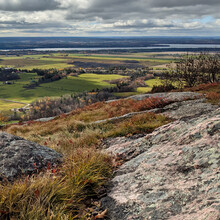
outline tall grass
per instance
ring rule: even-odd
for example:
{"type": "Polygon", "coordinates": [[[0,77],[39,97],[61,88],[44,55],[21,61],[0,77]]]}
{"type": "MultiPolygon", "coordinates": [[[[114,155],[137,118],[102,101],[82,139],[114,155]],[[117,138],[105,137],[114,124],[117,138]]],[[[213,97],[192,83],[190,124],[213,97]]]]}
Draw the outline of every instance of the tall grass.
{"type": "Polygon", "coordinates": [[[92,198],[98,193],[98,189],[102,186],[111,175],[112,171],[111,164],[111,160],[106,156],[94,149],[84,149],[82,150],[78,149],[68,157],[67,157],[65,162],[61,169],[48,169],[46,173],[42,173],[37,176],[26,177],[25,179],[20,179],[13,183],[0,184],[0,219],[8,219],[35,220],[48,219],[77,219],[85,217],[87,214],[84,203],[92,198]]]}

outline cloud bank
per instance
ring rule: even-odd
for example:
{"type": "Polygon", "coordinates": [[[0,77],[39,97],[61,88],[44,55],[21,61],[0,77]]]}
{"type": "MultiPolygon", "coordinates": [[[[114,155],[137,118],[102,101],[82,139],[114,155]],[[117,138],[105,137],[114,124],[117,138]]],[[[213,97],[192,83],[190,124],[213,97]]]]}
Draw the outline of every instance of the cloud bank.
{"type": "Polygon", "coordinates": [[[220,0],[186,0],[182,1],[176,0],[108,0],[18,0],[0,0],[0,36],[89,36],[93,35],[98,36],[111,36],[115,35],[122,36],[131,36],[140,35],[149,36],[155,35],[159,36],[164,35],[168,36],[185,35],[191,36],[196,35],[216,36],[220,34],[220,0]]]}

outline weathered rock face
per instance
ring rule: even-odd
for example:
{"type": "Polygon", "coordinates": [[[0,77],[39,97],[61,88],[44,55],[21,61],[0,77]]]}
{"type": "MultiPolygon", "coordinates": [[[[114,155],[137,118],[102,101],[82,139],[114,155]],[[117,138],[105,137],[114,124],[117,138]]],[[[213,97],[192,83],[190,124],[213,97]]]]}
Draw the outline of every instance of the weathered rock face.
{"type": "Polygon", "coordinates": [[[197,99],[202,97],[203,96],[199,93],[191,92],[169,92],[165,93],[161,93],[145,94],[131,96],[126,99],[142,100],[146,98],[155,97],[159,97],[168,100],[177,102],[184,101],[186,99],[197,99]]]}
{"type": "Polygon", "coordinates": [[[48,164],[55,165],[61,162],[62,158],[60,154],[49,148],[23,139],[19,137],[8,134],[9,133],[0,132],[0,180],[4,178],[11,180],[23,174],[30,174],[36,171],[36,167],[38,171],[43,168],[46,168],[48,164]]]}
{"type": "Polygon", "coordinates": [[[130,220],[128,219],[143,220],[147,219],[156,220],[164,219],[177,220],[190,220],[194,219],[199,220],[216,220],[220,218],[220,171],[219,167],[220,163],[220,110],[215,106],[203,103],[202,100],[190,101],[175,103],[164,108],[164,113],[178,120],[159,128],[152,133],[143,137],[129,138],[122,137],[107,140],[105,144],[107,153],[116,154],[123,157],[127,160],[117,171],[114,178],[111,182],[108,196],[102,199],[102,204],[103,208],[108,208],[109,219],[114,220],[130,220]]]}

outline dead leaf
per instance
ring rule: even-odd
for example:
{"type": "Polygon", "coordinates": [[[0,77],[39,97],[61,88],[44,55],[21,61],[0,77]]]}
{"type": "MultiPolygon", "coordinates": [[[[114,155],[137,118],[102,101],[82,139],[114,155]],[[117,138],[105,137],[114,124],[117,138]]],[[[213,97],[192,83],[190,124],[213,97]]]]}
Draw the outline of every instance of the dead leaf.
{"type": "Polygon", "coordinates": [[[103,219],[105,217],[107,213],[107,208],[106,210],[96,216],[95,215],[95,220],[98,219],[103,219]]]}
{"type": "Polygon", "coordinates": [[[40,195],[40,191],[38,189],[34,191],[34,194],[37,199],[40,195]]]}

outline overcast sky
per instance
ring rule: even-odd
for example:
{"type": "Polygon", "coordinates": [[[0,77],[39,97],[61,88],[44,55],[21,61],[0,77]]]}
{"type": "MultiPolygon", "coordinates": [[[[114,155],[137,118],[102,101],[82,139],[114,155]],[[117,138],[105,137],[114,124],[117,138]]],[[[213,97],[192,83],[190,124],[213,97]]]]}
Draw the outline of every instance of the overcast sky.
{"type": "Polygon", "coordinates": [[[220,0],[0,0],[0,37],[9,36],[196,36],[220,36],[220,0]]]}

